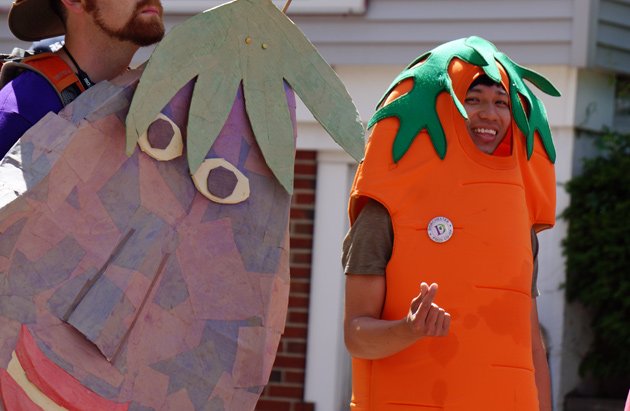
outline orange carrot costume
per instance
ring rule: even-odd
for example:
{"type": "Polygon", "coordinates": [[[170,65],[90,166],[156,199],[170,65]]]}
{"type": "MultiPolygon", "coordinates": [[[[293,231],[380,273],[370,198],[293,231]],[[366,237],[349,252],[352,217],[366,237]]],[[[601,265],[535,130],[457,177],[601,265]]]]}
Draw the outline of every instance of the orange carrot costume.
{"type": "Polygon", "coordinates": [[[375,115],[370,125],[374,125],[364,160],[357,171],[349,205],[350,218],[352,223],[369,197],[382,203],[390,214],[394,231],[393,252],[386,270],[386,294],[382,318],[392,320],[403,318],[422,281],[439,283],[440,289],[436,302],[453,315],[448,337],[422,339],[405,350],[381,360],[353,359],[353,411],[434,410],[457,411],[530,411],[539,410],[533,368],[530,329],[532,258],[530,227],[547,228],[554,224],[555,198],[554,152],[543,106],[522,82],[525,77],[552,94],[558,94],[542,77],[515,64],[485,40],[474,37],[448,43],[419,58],[393,82],[384,105],[375,115]],[[514,121],[506,139],[512,138],[512,154],[506,157],[488,156],[476,147],[468,134],[461,104],[472,81],[484,73],[501,82],[510,93],[514,121]],[[441,67],[445,68],[440,76],[434,72],[441,67]]]}

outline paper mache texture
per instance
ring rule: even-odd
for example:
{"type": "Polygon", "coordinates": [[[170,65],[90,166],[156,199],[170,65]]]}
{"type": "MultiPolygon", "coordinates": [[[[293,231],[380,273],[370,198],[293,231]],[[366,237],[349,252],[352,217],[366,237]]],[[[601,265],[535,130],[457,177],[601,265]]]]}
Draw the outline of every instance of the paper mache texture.
{"type": "MultiPolygon", "coordinates": [[[[288,294],[288,220],[290,197],[265,165],[244,112],[242,91],[238,94],[226,123],[207,156],[230,162],[250,182],[251,192],[247,200],[238,204],[219,204],[205,198],[194,186],[184,158],[159,163],[138,149],[129,157],[125,154],[124,121],[139,72],[128,73],[122,85],[100,84],[59,115],[50,115],[28,132],[0,166],[1,191],[3,200],[21,193],[0,210],[0,281],[0,365],[6,369],[16,348],[19,331],[24,326],[47,357],[91,391],[116,403],[129,404],[129,409],[252,409],[267,381],[284,323],[288,294]],[[79,120],[75,108],[97,105],[85,119],[79,120]]],[[[193,83],[183,88],[162,112],[179,125],[185,120],[193,83]]],[[[208,188],[223,197],[234,185],[234,173],[221,166],[208,173],[208,188]]],[[[148,132],[153,140],[165,139],[160,133],[172,133],[168,127],[158,124],[148,132]]],[[[287,86],[287,101],[294,114],[295,99],[287,86]]]]}
{"type": "Polygon", "coordinates": [[[50,113],[28,131],[0,163],[0,409],[57,410],[253,410],[268,379],[286,318],[289,288],[289,221],[296,133],[294,88],[329,133],[358,160],[363,154],[363,127],[350,97],[337,76],[298,29],[268,0],[237,0],[200,14],[171,31],[144,67],[92,87],[57,115],[50,113]]]}

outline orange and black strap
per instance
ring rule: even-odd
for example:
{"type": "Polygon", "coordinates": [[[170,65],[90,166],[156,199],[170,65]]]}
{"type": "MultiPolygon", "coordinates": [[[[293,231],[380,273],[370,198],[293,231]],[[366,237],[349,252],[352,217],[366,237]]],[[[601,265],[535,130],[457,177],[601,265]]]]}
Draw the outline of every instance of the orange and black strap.
{"type": "Polygon", "coordinates": [[[20,72],[24,70],[31,70],[41,75],[46,78],[56,91],[64,106],[68,104],[86,89],[85,88],[72,68],[62,59],[54,53],[47,52],[25,57],[21,60],[5,63],[6,66],[11,66],[2,69],[14,71],[14,75],[9,75],[9,77],[14,77],[20,72]]]}

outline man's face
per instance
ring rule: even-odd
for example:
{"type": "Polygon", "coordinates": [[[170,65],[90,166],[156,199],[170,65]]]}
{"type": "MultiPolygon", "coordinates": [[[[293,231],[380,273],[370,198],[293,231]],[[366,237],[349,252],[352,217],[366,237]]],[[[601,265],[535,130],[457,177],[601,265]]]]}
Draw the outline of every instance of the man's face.
{"type": "Polygon", "coordinates": [[[139,46],[148,46],[161,40],[164,34],[164,26],[162,18],[163,10],[160,0],[85,0],[86,11],[92,16],[96,25],[106,33],[112,37],[122,41],[129,41],[139,46]]]}
{"type": "Polygon", "coordinates": [[[477,84],[469,89],[464,102],[464,106],[468,115],[467,127],[470,136],[477,147],[485,153],[492,154],[496,148],[505,136],[511,124],[511,112],[509,104],[509,97],[501,85],[486,86],[488,85],[477,84]]]}

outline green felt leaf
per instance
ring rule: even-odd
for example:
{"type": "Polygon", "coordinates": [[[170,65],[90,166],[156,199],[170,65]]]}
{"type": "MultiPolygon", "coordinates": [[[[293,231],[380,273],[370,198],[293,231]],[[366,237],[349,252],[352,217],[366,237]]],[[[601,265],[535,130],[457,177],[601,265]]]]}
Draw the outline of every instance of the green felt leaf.
{"type": "Polygon", "coordinates": [[[398,162],[407,151],[417,134],[424,129],[432,131],[430,135],[434,148],[441,159],[446,155],[446,139],[440,123],[436,107],[436,102],[438,95],[445,91],[450,94],[462,117],[467,118],[464,107],[455,94],[447,70],[452,60],[457,57],[465,61],[482,67],[488,65],[487,60],[477,50],[466,44],[465,39],[460,39],[441,45],[415,61],[395,79],[381,100],[379,107],[386,97],[400,82],[408,78],[413,78],[414,86],[409,92],[396,100],[397,104],[390,103],[377,111],[368,124],[369,129],[377,122],[388,117],[397,117],[401,124],[394,142],[393,151],[394,162],[398,162]],[[423,64],[414,65],[423,59],[423,64]]]}
{"type": "Polygon", "coordinates": [[[528,159],[530,158],[533,152],[535,132],[538,131],[547,155],[552,162],[555,162],[556,154],[548,121],[546,111],[543,104],[525,83],[523,80],[528,80],[547,94],[555,96],[560,96],[560,92],[547,80],[539,74],[531,70],[525,68],[512,61],[507,55],[499,52],[495,57],[500,64],[504,67],[510,79],[510,93],[514,116],[517,125],[526,137],[526,144],[528,159]],[[529,106],[529,115],[527,115],[526,110],[521,101],[517,96],[524,96],[529,106]]]}
{"type": "Polygon", "coordinates": [[[138,136],[146,131],[159,112],[179,89],[193,78],[197,78],[191,104],[188,128],[188,160],[192,174],[198,168],[215,139],[228,115],[239,84],[242,80],[247,114],[266,162],[276,177],[288,192],[292,193],[294,154],[295,148],[293,128],[285,96],[283,80],[287,81],[328,133],[351,155],[359,161],[363,156],[364,144],[364,131],[357,109],[341,81],[299,29],[269,0],[235,0],[200,14],[172,30],[154,51],[138,86],[127,120],[127,152],[133,152],[138,136]]]}
{"type": "Polygon", "coordinates": [[[377,106],[377,111],[368,123],[368,128],[373,127],[377,122],[389,117],[397,117],[401,124],[394,141],[392,152],[394,162],[398,162],[405,154],[420,131],[426,129],[438,156],[443,159],[447,151],[445,135],[436,110],[436,99],[441,92],[449,93],[460,114],[467,119],[463,105],[454,93],[451,80],[448,74],[448,67],[453,59],[457,58],[482,68],[487,75],[496,81],[500,81],[501,77],[495,61],[499,62],[505,69],[510,79],[510,97],[513,115],[516,124],[526,137],[528,159],[533,152],[534,134],[538,130],[548,157],[554,162],[556,155],[546,114],[543,104],[531,91],[523,80],[527,80],[546,93],[555,96],[560,96],[559,92],[551,83],[538,73],[518,65],[501,52],[490,42],[482,38],[474,36],[446,43],[415,59],[393,82],[377,106]],[[409,92],[387,105],[382,106],[385,99],[400,82],[411,77],[414,82],[413,87],[409,92]],[[521,96],[525,99],[529,108],[529,115],[521,100],[521,96]]]}
{"type": "Polygon", "coordinates": [[[483,66],[484,72],[492,79],[496,82],[501,82],[501,75],[499,69],[494,63],[494,56],[498,51],[495,46],[484,39],[476,36],[472,36],[465,39],[465,44],[475,49],[478,53],[482,55],[485,63],[483,66]]]}

